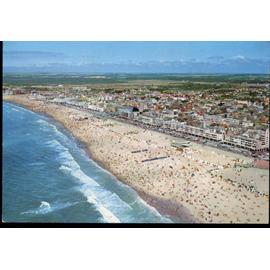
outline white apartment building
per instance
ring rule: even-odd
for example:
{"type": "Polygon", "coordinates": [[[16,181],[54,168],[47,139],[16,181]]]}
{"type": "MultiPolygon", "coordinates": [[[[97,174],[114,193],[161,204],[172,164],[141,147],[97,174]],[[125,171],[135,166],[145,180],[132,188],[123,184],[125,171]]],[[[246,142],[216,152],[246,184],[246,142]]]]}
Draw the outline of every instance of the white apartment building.
{"type": "Polygon", "coordinates": [[[218,133],[214,131],[206,130],[204,136],[205,138],[210,139],[217,141],[221,141],[224,140],[225,136],[223,133],[218,133]]]}
{"type": "Polygon", "coordinates": [[[197,137],[200,137],[211,140],[220,141],[224,139],[224,134],[220,133],[218,133],[214,130],[205,130],[205,129],[192,126],[186,125],[182,123],[172,120],[171,123],[170,128],[184,133],[190,135],[197,137]]]}
{"type": "Polygon", "coordinates": [[[269,127],[265,132],[265,142],[264,140],[265,144],[265,146],[268,150],[269,148],[269,127]]]}
{"type": "Polygon", "coordinates": [[[95,106],[97,105],[88,104],[86,105],[88,109],[96,111],[103,112],[104,110],[104,108],[103,107],[95,106]]]}
{"type": "Polygon", "coordinates": [[[140,115],[139,120],[145,124],[153,125],[154,123],[154,118],[146,116],[140,115]]]}
{"type": "Polygon", "coordinates": [[[238,147],[249,150],[253,151],[257,151],[264,150],[265,147],[263,145],[261,141],[243,136],[237,136],[233,137],[231,136],[227,136],[223,143],[225,143],[229,145],[238,147]]]}

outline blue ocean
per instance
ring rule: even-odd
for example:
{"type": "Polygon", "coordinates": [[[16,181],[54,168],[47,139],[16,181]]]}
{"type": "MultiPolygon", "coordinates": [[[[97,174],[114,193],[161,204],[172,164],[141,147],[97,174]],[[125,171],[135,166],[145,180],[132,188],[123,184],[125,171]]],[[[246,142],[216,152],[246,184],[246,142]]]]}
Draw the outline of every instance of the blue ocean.
{"type": "Polygon", "coordinates": [[[115,177],[89,158],[85,151],[73,137],[57,123],[43,115],[32,112],[19,106],[4,102],[3,107],[3,195],[2,218],[3,222],[26,222],[97,223],[159,223],[172,222],[171,218],[162,216],[152,207],[143,201],[133,189],[119,181],[115,177]]]}

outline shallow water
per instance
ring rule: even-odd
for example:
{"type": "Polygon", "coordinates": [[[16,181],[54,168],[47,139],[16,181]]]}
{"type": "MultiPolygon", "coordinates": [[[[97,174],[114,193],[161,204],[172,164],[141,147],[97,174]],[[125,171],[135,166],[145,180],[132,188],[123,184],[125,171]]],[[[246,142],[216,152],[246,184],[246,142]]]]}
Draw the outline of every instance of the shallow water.
{"type": "Polygon", "coordinates": [[[172,222],[171,218],[160,215],[155,209],[144,202],[134,190],[119,181],[112,175],[89,158],[73,137],[58,124],[44,116],[15,105],[4,102],[3,107],[3,214],[2,219],[6,222],[84,222],[88,223],[109,222],[140,223],[155,223],[172,222]]]}

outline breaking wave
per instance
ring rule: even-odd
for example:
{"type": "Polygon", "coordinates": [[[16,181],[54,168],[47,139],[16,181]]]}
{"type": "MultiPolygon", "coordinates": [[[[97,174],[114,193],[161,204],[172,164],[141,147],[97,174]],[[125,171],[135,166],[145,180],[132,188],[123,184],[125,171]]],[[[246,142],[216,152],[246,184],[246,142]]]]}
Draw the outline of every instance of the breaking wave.
{"type": "Polygon", "coordinates": [[[14,111],[19,111],[19,110],[15,108],[10,108],[14,111]]]}
{"type": "Polygon", "coordinates": [[[8,104],[13,111],[18,111],[25,112],[29,113],[33,115],[38,115],[30,110],[24,108],[20,106],[18,106],[14,104],[8,103],[8,104]]]}
{"type": "Polygon", "coordinates": [[[63,172],[72,175],[72,176],[83,184],[85,184],[79,189],[87,199],[88,202],[93,205],[96,209],[101,215],[104,222],[122,222],[121,218],[116,214],[121,214],[122,218],[126,214],[127,216],[123,218],[126,219],[128,215],[127,211],[133,210],[132,208],[115,194],[105,189],[101,186],[92,178],[85,174],[81,169],[79,165],[74,159],[68,150],[64,146],[57,145],[58,149],[62,149],[61,153],[59,153],[58,159],[62,165],[58,168],[63,172]]]}
{"type": "MultiPolygon", "coordinates": [[[[87,199],[90,204],[94,205],[97,210],[103,218],[103,222],[120,222],[120,220],[111,210],[111,205],[105,205],[108,198],[114,193],[107,191],[107,196],[102,196],[102,192],[103,188],[92,178],[85,174],[81,169],[79,165],[75,160],[67,148],[60,143],[56,140],[53,140],[46,142],[47,145],[53,147],[58,153],[57,161],[60,163],[59,170],[63,172],[72,176],[85,186],[80,190],[87,199]]],[[[118,197],[118,203],[123,207],[126,203],[121,200],[115,193],[114,195],[118,197]]]]}
{"type": "Polygon", "coordinates": [[[56,203],[51,205],[49,202],[45,201],[41,201],[40,206],[37,208],[33,209],[23,212],[20,213],[23,215],[27,214],[38,215],[44,215],[48,213],[49,213],[66,208],[71,206],[77,203],[56,203]]]}

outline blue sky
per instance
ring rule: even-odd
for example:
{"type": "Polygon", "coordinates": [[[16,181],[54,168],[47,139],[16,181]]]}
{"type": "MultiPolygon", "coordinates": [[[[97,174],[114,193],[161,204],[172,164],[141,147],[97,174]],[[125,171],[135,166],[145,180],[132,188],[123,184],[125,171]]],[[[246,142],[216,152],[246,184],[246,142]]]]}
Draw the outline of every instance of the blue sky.
{"type": "Polygon", "coordinates": [[[156,72],[197,73],[268,73],[270,69],[270,42],[4,42],[4,72],[21,72],[25,71],[34,72],[86,72],[90,73],[101,72],[156,72]]]}

